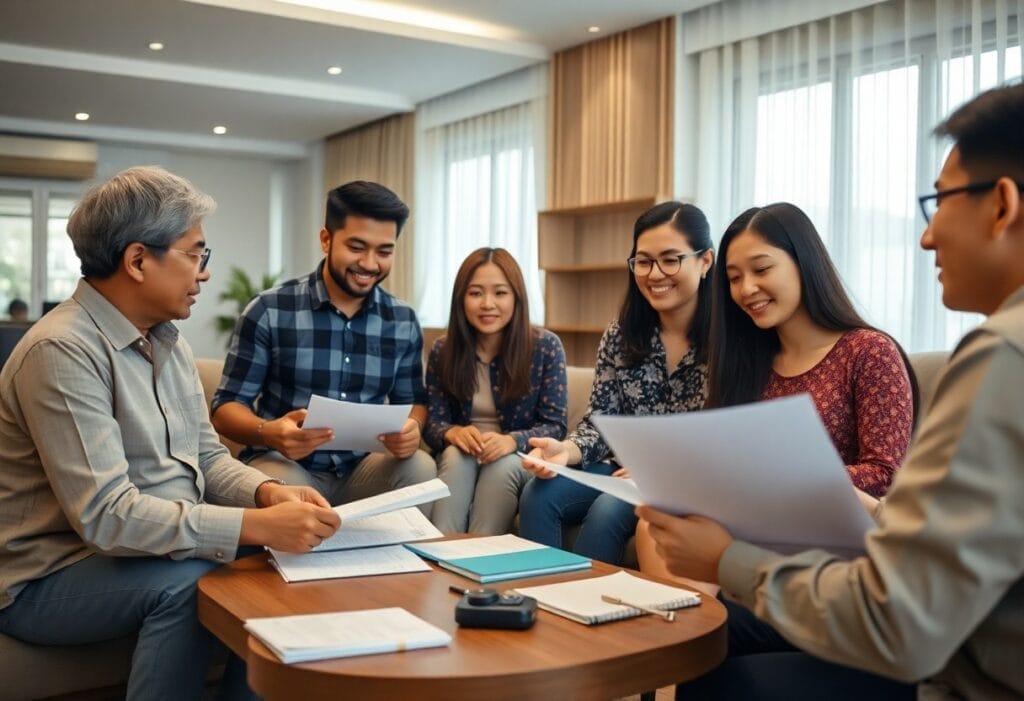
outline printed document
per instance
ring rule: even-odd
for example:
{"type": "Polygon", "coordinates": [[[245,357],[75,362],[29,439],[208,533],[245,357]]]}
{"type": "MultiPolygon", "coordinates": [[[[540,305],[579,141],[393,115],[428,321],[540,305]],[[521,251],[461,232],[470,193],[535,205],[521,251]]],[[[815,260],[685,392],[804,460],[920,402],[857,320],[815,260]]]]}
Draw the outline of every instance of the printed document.
{"type": "Polygon", "coordinates": [[[592,488],[612,495],[630,504],[639,505],[646,502],[632,479],[611,476],[585,472],[581,469],[574,468],[549,462],[521,452],[517,452],[518,456],[526,460],[547,468],[562,476],[592,488]]]}
{"type": "Polygon", "coordinates": [[[316,448],[320,450],[340,450],[364,452],[382,451],[383,446],[377,439],[378,435],[400,431],[409,415],[413,405],[367,404],[340,401],[317,395],[311,395],[308,407],[308,413],[303,423],[303,428],[332,428],[336,438],[316,448]]]}
{"type": "Polygon", "coordinates": [[[401,545],[389,546],[352,550],[300,553],[291,553],[276,551],[271,553],[270,564],[275,567],[287,582],[292,582],[413,572],[431,571],[430,567],[421,559],[401,545]]]}
{"type": "Polygon", "coordinates": [[[828,435],[809,395],[801,395],[727,408],[657,416],[628,416],[596,415],[591,418],[623,466],[629,469],[644,502],[671,514],[702,514],[721,522],[737,538],[785,552],[815,546],[846,554],[863,551],[865,533],[874,525],[857,498],[847,472],[828,435]]]}
{"type": "Polygon", "coordinates": [[[428,481],[393,490],[333,507],[341,518],[343,529],[346,522],[425,503],[432,502],[451,495],[447,485],[437,477],[428,481]]]}
{"type": "Polygon", "coordinates": [[[393,608],[249,619],[245,623],[245,629],[269,648],[285,663],[292,663],[340,657],[401,651],[432,647],[447,646],[452,640],[448,633],[401,608],[393,608]]]}

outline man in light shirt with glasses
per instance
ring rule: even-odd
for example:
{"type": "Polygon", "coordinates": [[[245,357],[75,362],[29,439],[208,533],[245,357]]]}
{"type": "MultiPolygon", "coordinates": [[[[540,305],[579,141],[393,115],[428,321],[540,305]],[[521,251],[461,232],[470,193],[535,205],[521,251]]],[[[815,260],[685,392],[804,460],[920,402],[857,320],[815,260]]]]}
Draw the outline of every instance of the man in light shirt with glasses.
{"type": "MultiPolygon", "coordinates": [[[[68,229],[84,275],[72,296],[36,323],[17,346],[0,374],[0,632],[36,645],[84,644],[137,634],[127,690],[128,699],[200,698],[214,641],[196,617],[196,581],[209,570],[235,558],[240,545],[265,545],[292,552],[307,552],[338,528],[339,517],[313,488],[284,486],[232,458],[212,429],[191,350],[171,321],[188,317],[208,273],[209,254],[201,222],[215,202],[185,180],[155,166],[125,170],[84,195],[69,219],[68,229]]],[[[242,665],[231,659],[224,690],[228,696],[247,695],[242,665]]]]}

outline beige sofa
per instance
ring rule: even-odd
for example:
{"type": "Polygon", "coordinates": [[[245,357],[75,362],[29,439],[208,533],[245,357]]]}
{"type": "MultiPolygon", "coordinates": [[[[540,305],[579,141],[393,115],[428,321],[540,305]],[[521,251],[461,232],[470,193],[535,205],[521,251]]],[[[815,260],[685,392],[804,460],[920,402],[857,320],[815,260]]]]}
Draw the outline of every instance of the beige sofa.
{"type": "MultiPolygon", "coordinates": [[[[87,645],[50,647],[29,645],[0,634],[0,677],[4,680],[0,697],[12,701],[60,696],[67,701],[74,699],[90,700],[122,698],[134,639],[128,638],[87,645]]],[[[585,411],[593,378],[593,368],[569,367],[568,372],[569,426],[575,426],[585,411]]],[[[934,390],[939,371],[947,354],[938,352],[911,355],[911,359],[921,390],[922,412],[926,409],[934,390]]],[[[208,401],[219,382],[223,360],[199,359],[197,364],[208,401]]],[[[236,454],[240,446],[222,437],[223,442],[236,454]]],[[[635,563],[635,553],[629,552],[626,561],[635,563]]]]}

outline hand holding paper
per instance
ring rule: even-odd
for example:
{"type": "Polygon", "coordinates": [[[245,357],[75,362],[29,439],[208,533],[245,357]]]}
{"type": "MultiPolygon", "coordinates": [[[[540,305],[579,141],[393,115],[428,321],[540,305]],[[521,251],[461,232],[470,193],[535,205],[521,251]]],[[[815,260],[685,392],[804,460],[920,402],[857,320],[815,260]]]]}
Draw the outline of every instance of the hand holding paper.
{"type": "Polygon", "coordinates": [[[384,447],[377,437],[383,434],[398,434],[402,432],[410,413],[412,405],[393,405],[361,404],[336,400],[316,395],[310,397],[309,409],[303,424],[304,428],[327,428],[333,430],[334,438],[318,447],[323,450],[342,450],[364,452],[380,451],[384,447]]]}
{"type": "Polygon", "coordinates": [[[614,496],[630,504],[639,505],[645,503],[643,496],[637,488],[636,483],[630,479],[619,476],[609,476],[585,472],[580,469],[571,468],[544,460],[531,454],[520,453],[516,453],[523,459],[524,466],[528,463],[551,472],[553,476],[561,476],[614,496]]]}
{"type": "Polygon", "coordinates": [[[677,517],[666,514],[648,506],[640,506],[636,511],[638,517],[648,522],[650,534],[657,544],[656,550],[673,574],[705,582],[718,583],[718,566],[722,555],[733,539],[727,530],[714,520],[700,516],[677,517]]]}

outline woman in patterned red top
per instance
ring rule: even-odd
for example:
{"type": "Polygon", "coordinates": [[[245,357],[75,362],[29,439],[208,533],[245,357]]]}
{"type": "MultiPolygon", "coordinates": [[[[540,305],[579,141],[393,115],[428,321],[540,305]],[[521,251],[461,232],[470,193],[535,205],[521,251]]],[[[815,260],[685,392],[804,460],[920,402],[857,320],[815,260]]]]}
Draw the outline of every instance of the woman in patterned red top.
{"type": "MultiPolygon", "coordinates": [[[[721,407],[809,392],[855,487],[876,497],[884,496],[908,449],[916,410],[916,385],[906,356],[893,339],[868,325],[855,311],[816,229],[802,210],[786,202],[747,210],[733,221],[723,236],[715,281],[709,369],[709,407],[721,407]]],[[[796,649],[742,605],[725,602],[729,615],[729,655],[790,652],[796,649]]]]}
{"type": "Polygon", "coordinates": [[[786,202],[745,210],[728,228],[723,236],[714,293],[708,407],[721,407],[809,392],[855,487],[877,498],[884,495],[909,446],[915,408],[915,390],[909,365],[900,347],[888,336],[869,326],[855,311],[816,229],[802,210],[786,202]]]}

